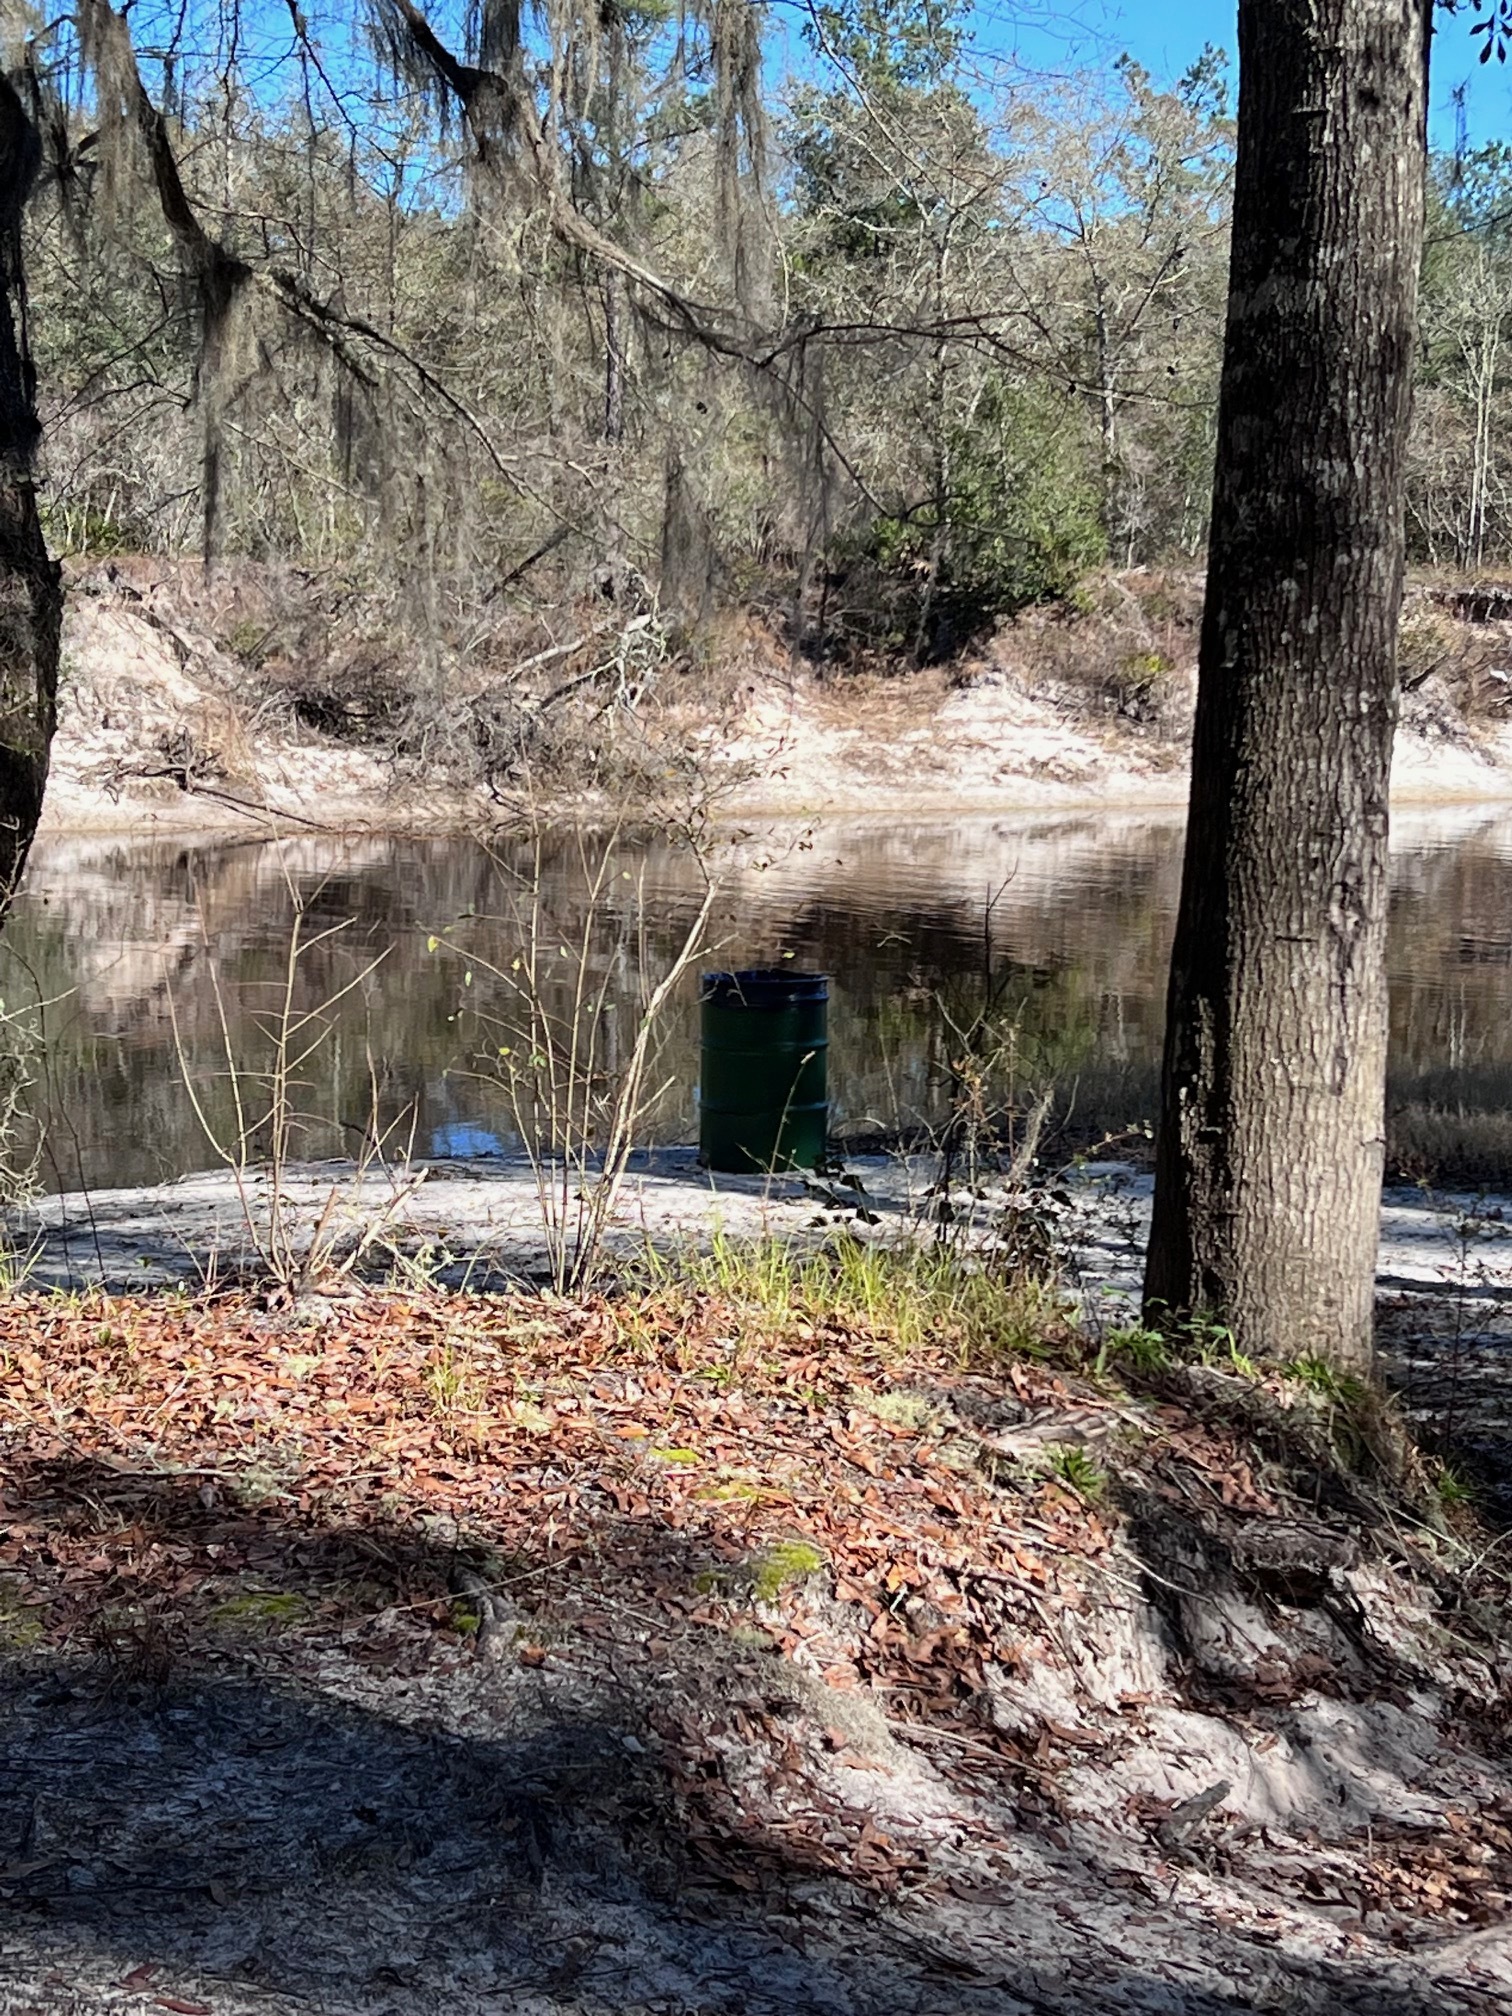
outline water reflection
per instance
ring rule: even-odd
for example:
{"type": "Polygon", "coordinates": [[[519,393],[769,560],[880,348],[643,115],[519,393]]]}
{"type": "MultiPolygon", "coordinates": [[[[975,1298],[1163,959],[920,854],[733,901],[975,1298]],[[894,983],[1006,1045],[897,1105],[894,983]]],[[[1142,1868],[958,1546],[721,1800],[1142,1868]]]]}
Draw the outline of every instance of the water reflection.
{"type": "MultiPolygon", "coordinates": [[[[301,1154],[349,1154],[378,1125],[428,1153],[478,1157],[512,1146],[512,1117],[497,1058],[511,1031],[497,974],[519,955],[536,861],[528,844],[376,839],[157,845],[73,838],[40,846],[0,944],[5,1000],[38,1002],[47,1045],[35,1098],[46,1125],[49,1188],[151,1181],[216,1161],[185,1085],[193,1082],[208,1129],[227,1142],[239,1131],[228,1054],[255,1072],[282,997],[293,903],[303,903],[309,948],[294,978],[292,999],[304,1011],[348,988],[329,1016],[331,1034],[303,1069],[301,1154]]],[[[969,1016],[990,984],[1020,1019],[1025,1084],[1055,1078],[1086,1130],[1148,1116],[1158,1057],[1166,956],[1179,876],[1180,827],[1172,821],[1057,818],[839,827],[725,840],[711,864],[718,886],[709,963],[796,963],[832,974],[832,1087],[842,1125],[906,1126],[938,1112],[949,1059],[948,1022],[969,1016]]],[[[1512,1109],[1512,814],[1463,811],[1398,820],[1391,941],[1393,1099],[1483,1115],[1512,1109]]],[[[595,896],[596,844],[564,831],[541,851],[538,933],[553,959],[584,944],[608,1059],[630,1039],[637,988],[670,957],[696,914],[703,890],[699,865],[663,841],[620,843],[595,896]]],[[[691,1136],[696,1065],[696,981],[689,975],[668,1020],[653,1130],[661,1139],[691,1136]]],[[[242,1080],[243,1124],[261,1146],[255,1084],[242,1080]]]]}

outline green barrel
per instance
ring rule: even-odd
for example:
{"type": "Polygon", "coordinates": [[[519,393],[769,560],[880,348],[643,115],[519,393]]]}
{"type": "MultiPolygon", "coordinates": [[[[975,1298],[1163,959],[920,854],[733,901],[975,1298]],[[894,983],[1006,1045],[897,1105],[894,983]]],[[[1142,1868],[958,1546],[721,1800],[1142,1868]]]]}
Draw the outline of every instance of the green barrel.
{"type": "Polygon", "coordinates": [[[747,1173],[816,1166],[823,1159],[827,1134],[828,976],[771,969],[703,974],[701,1000],[700,1152],[703,1163],[715,1171],[747,1173]]]}

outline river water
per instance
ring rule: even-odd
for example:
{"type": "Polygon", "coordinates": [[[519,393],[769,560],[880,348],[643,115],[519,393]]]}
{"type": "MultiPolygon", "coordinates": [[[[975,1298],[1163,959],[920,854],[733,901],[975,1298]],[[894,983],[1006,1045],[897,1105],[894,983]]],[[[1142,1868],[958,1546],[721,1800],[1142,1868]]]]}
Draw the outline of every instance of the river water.
{"type": "MultiPolygon", "coordinates": [[[[990,999],[999,1025],[1017,1030],[1013,1079],[1023,1099],[1053,1082],[1068,1144],[1142,1122],[1152,1114],[1167,950],[1179,880],[1180,823],[1148,817],[1013,817],[950,823],[885,822],[722,836],[700,859],[664,840],[608,842],[562,830],[543,842],[377,839],[185,844],[57,837],[39,846],[0,943],[0,989],[10,1010],[30,1006],[39,1035],[26,1099],[44,1131],[42,1182],[50,1190],[149,1182],[216,1165],[220,1149],[263,1148],[263,1093],[296,913],[305,945],[291,991],[312,1049],[296,1075],[300,1156],[350,1155],[374,1129],[427,1155],[483,1156],[515,1145],[525,1027],[511,1003],[533,919],[546,999],[564,1014],[579,970],[602,1007],[600,1053],[612,1066],[633,1038],[639,989],[665,971],[697,915],[706,874],[716,887],[703,966],[790,962],[831,974],[831,1088],[841,1129],[894,1131],[939,1116],[960,1028],[990,999]]],[[[1512,1141],[1512,810],[1460,809],[1398,816],[1392,911],[1392,1104],[1406,1157],[1447,1155],[1475,1180],[1512,1187],[1501,1144],[1512,1141]]],[[[691,970],[674,991],[655,1064],[648,1136],[693,1138],[698,986],[691,970]]]]}

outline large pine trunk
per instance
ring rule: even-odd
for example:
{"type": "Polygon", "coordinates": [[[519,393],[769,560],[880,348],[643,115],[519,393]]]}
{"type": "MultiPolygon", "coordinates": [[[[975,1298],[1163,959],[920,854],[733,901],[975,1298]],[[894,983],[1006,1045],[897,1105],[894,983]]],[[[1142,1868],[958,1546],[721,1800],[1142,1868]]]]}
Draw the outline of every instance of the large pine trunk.
{"type": "Polygon", "coordinates": [[[1169,989],[1154,1217],[1144,1291],[1152,1320],[1206,1313],[1228,1323],[1247,1352],[1288,1358],[1311,1352],[1356,1370],[1369,1365],[1383,1144],[1388,785],[1397,703],[1396,637],[1403,573],[1403,483],[1422,228],[1429,0],[1239,0],[1240,94],[1231,273],[1186,853],[1169,989]]]}
{"type": "Polygon", "coordinates": [[[0,917],[14,892],[40,817],[55,722],[62,600],[59,570],[48,554],[39,516],[31,469],[37,429],[33,380],[25,343],[25,305],[20,256],[19,216],[35,166],[38,143],[10,83],[0,78],[0,157],[6,165],[0,221],[0,917]]]}

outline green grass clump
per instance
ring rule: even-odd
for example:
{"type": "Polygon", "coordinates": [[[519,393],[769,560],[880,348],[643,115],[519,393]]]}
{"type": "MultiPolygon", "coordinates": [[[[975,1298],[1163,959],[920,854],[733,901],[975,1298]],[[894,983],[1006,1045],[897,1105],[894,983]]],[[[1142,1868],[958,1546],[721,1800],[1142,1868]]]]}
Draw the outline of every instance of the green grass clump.
{"type": "Polygon", "coordinates": [[[1152,1375],[1168,1369],[1173,1361],[1168,1340],[1158,1332],[1136,1325],[1109,1332],[1102,1340],[1093,1369],[1098,1377],[1105,1376],[1113,1365],[1122,1364],[1139,1374],[1152,1375]]]}
{"type": "Polygon", "coordinates": [[[483,1412],[487,1392],[466,1355],[445,1344],[433,1353],[424,1370],[424,1382],[435,1411],[444,1418],[456,1414],[474,1415],[483,1412]]]}
{"type": "Polygon", "coordinates": [[[1048,1476],[1068,1485],[1086,1499],[1095,1500],[1103,1494],[1107,1482],[1104,1472],[1086,1449],[1076,1444],[1047,1445],[1043,1455],[1044,1471],[1048,1476]]]}
{"type": "Polygon", "coordinates": [[[824,1568],[824,1557],[816,1547],[806,1541],[792,1540],[778,1543],[764,1551],[755,1564],[752,1579],[752,1593],[757,1601],[770,1604],[776,1602],[784,1589],[793,1583],[806,1580],[824,1568]]]}
{"type": "Polygon", "coordinates": [[[1328,1402],[1345,1407],[1360,1406],[1368,1396],[1367,1384],[1355,1375],[1341,1370],[1322,1357],[1305,1353],[1284,1367],[1287,1376],[1328,1402]]]}
{"type": "Polygon", "coordinates": [[[686,1291],[716,1295],[760,1319],[768,1334],[829,1325],[862,1334],[903,1354],[924,1347],[950,1348],[964,1365],[1016,1353],[1041,1354],[1065,1325],[1062,1298],[1052,1283],[995,1268],[988,1262],[934,1245],[842,1238],[817,1249],[777,1239],[736,1241],[717,1231],[707,1252],[690,1252],[657,1264],[663,1280],[686,1291]]]}
{"type": "Polygon", "coordinates": [[[1434,1490],[1441,1506],[1447,1512],[1475,1507],[1479,1496],[1474,1484],[1450,1465],[1444,1463],[1433,1480],[1434,1490]]]}
{"type": "Polygon", "coordinates": [[[1209,1312],[1178,1316],[1171,1315],[1156,1328],[1141,1325],[1109,1336],[1110,1358],[1121,1349],[1130,1364],[1146,1370],[1161,1369],[1152,1363],[1157,1347],[1164,1352],[1166,1365],[1183,1364],[1221,1370],[1249,1380],[1259,1376],[1259,1366],[1241,1350],[1231,1327],[1209,1312]]]}
{"type": "Polygon", "coordinates": [[[294,1592],[262,1590],[250,1590],[224,1600],[211,1612],[211,1622],[218,1626],[271,1632],[300,1622],[308,1613],[310,1606],[306,1598],[294,1592]]]}

